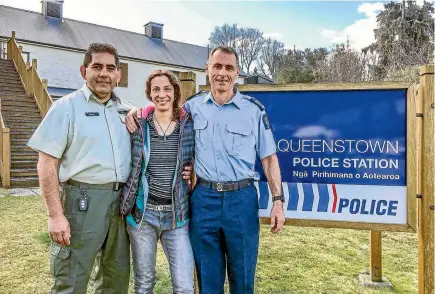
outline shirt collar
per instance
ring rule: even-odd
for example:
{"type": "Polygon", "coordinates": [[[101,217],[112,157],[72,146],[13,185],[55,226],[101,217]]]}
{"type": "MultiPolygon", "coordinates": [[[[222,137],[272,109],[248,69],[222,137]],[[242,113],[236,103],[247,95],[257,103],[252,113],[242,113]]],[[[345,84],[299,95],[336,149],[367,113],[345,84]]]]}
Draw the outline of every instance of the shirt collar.
{"type": "MultiPolygon", "coordinates": [[[[94,96],[93,92],[90,90],[86,83],[85,83],[81,89],[88,103],[91,96],[94,100],[98,101],[99,100],[95,97],[94,96]]],[[[111,99],[114,102],[118,101],[119,102],[120,100],[118,96],[112,91],[110,100],[111,99]]]]}
{"type": "MultiPolygon", "coordinates": [[[[236,90],[235,94],[231,100],[224,104],[233,104],[238,108],[240,109],[241,107],[242,99],[243,95],[237,90],[236,90]]],[[[203,101],[203,103],[208,103],[206,102],[211,101],[216,104],[217,104],[214,99],[212,95],[211,90],[206,96],[203,101]]]]}

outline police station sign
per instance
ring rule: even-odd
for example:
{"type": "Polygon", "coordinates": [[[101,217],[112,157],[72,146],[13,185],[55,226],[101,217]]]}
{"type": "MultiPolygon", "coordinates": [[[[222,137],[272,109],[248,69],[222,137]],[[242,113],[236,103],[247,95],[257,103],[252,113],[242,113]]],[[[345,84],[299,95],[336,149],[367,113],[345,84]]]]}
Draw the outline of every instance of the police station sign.
{"type": "MultiPolygon", "coordinates": [[[[265,105],[276,143],[283,181],[283,191],[286,199],[285,206],[286,218],[291,219],[373,223],[407,225],[406,153],[407,145],[407,89],[378,89],[307,91],[245,91],[241,89],[242,93],[253,96],[265,105]]],[[[267,218],[270,214],[271,202],[270,191],[262,173],[258,184],[260,216],[267,218]]]]}

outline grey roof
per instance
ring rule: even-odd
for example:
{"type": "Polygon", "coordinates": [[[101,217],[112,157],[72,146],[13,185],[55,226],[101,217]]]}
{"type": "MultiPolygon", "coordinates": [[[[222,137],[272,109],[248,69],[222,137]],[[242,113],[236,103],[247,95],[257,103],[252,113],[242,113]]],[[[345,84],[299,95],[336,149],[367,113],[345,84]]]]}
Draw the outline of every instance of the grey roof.
{"type": "Polygon", "coordinates": [[[82,50],[86,50],[90,43],[97,42],[106,42],[111,44],[117,48],[121,57],[125,57],[171,65],[173,65],[195,69],[204,69],[208,54],[208,48],[206,47],[189,44],[171,40],[155,41],[146,35],[98,25],[65,18],[61,21],[54,19],[45,18],[44,14],[0,5],[0,37],[9,38],[14,30],[16,33],[16,38],[20,40],[82,50]]]}

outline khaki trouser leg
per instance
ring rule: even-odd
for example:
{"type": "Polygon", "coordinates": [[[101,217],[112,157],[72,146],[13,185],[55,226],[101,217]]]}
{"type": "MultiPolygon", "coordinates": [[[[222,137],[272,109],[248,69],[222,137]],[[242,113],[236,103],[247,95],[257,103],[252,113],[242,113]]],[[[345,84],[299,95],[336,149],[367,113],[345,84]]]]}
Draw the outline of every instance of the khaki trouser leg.
{"type": "MultiPolygon", "coordinates": [[[[121,263],[119,270],[121,274],[108,276],[115,288],[106,289],[106,285],[95,287],[106,293],[127,293],[129,274],[129,244],[124,222],[121,229],[121,222],[114,217],[114,210],[119,204],[119,192],[97,189],[85,189],[88,199],[88,211],[79,211],[78,207],[81,191],[78,187],[65,185],[62,194],[62,202],[65,215],[70,223],[71,235],[70,246],[62,247],[54,243],[51,246],[51,271],[55,281],[51,293],[86,293],[89,279],[97,253],[101,250],[104,256],[108,249],[114,255],[119,254],[123,256],[128,252],[128,257],[125,262],[127,266],[121,263]],[[121,235],[117,237],[113,237],[117,233],[121,235]]],[[[99,270],[107,264],[112,265],[110,258],[108,263],[105,256],[99,270]]],[[[105,270],[98,274],[99,278],[105,280],[105,270]]]]}
{"type": "MultiPolygon", "coordinates": [[[[121,217],[119,211],[119,202],[117,201],[112,203],[112,206],[110,212],[110,221],[107,236],[102,247],[102,253],[97,262],[99,263],[97,270],[95,285],[95,293],[127,293],[128,291],[130,274],[130,244],[125,222],[121,217]]],[[[115,197],[119,200],[119,193],[115,192],[117,196],[115,197]]]]}

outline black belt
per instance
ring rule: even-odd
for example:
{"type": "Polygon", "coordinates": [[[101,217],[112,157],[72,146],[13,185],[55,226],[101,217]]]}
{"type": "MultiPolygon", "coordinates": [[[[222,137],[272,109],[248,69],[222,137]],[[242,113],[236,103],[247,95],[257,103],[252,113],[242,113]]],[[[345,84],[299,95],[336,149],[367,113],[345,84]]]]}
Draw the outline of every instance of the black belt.
{"type": "Polygon", "coordinates": [[[238,181],[222,182],[216,182],[205,180],[201,178],[199,178],[199,184],[200,184],[207,187],[212,188],[220,192],[231,191],[237,190],[245,188],[251,184],[252,184],[252,180],[250,179],[246,179],[238,181]]]}
{"type": "Polygon", "coordinates": [[[66,183],[69,185],[75,186],[80,188],[101,189],[110,189],[114,191],[118,191],[123,188],[124,184],[124,183],[119,182],[115,182],[104,184],[90,184],[77,181],[69,179],[66,183]]]}

